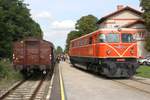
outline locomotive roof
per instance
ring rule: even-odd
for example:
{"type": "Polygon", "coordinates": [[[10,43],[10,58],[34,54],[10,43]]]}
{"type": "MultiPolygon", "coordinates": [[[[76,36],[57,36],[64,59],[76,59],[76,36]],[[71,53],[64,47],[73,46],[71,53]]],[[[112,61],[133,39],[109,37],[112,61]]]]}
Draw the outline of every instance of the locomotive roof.
{"type": "MultiPolygon", "coordinates": [[[[104,29],[99,29],[93,32],[82,36],[72,40],[70,41],[72,42],[82,38],[87,37],[95,33],[102,31],[116,31],[116,32],[120,29],[124,31],[138,31],[137,29],[129,28],[108,28],[110,29],[106,28],[102,28],[104,29]]],[[[139,30],[143,30],[144,29],[139,29],[139,30]]]]}

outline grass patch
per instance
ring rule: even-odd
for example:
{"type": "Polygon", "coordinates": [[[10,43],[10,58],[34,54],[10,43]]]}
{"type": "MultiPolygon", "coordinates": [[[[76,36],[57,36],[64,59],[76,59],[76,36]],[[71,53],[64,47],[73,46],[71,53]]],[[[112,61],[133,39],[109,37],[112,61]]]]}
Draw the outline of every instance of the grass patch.
{"type": "Polygon", "coordinates": [[[137,70],[137,74],[135,75],[147,78],[150,78],[150,66],[140,66],[137,70]]]}
{"type": "Polygon", "coordinates": [[[10,61],[5,61],[1,60],[0,63],[0,87],[4,86],[8,86],[10,83],[10,85],[15,82],[22,79],[22,75],[18,72],[14,70],[10,61]]]}

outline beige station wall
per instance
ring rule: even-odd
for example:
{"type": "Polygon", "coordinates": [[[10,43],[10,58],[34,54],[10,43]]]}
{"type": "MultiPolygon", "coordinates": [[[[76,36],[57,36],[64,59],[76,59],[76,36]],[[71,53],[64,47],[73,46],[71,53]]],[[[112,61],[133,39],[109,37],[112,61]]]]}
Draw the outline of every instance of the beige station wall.
{"type": "Polygon", "coordinates": [[[141,19],[141,16],[138,15],[130,11],[124,11],[120,13],[109,18],[98,26],[101,28],[110,28],[121,27],[125,25],[133,22],[137,20],[141,19]]]}
{"type": "Polygon", "coordinates": [[[150,56],[150,52],[149,52],[144,48],[145,44],[145,42],[143,41],[139,41],[137,42],[138,48],[138,55],[139,57],[143,57],[150,56]]]}
{"type": "Polygon", "coordinates": [[[124,11],[120,13],[109,18],[112,19],[141,19],[141,16],[138,15],[130,11],[124,11]]]}

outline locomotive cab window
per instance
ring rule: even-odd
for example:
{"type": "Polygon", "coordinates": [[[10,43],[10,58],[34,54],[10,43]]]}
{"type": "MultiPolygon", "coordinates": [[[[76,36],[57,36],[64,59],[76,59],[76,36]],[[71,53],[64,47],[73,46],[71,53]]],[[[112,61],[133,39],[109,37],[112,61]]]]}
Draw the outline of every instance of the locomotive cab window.
{"type": "Polygon", "coordinates": [[[108,42],[109,43],[116,43],[120,42],[120,38],[119,40],[120,35],[116,33],[110,33],[108,34],[100,34],[99,37],[98,41],[102,43],[108,42]]]}
{"type": "Polygon", "coordinates": [[[121,38],[122,38],[122,42],[124,43],[128,43],[136,41],[135,40],[132,34],[126,33],[122,33],[121,38]]]}
{"type": "Polygon", "coordinates": [[[105,34],[100,34],[98,38],[98,42],[102,42],[102,43],[106,42],[106,38],[105,34]]]}
{"type": "Polygon", "coordinates": [[[106,35],[106,41],[109,43],[116,43],[120,42],[120,35],[117,33],[110,33],[106,35]]]}

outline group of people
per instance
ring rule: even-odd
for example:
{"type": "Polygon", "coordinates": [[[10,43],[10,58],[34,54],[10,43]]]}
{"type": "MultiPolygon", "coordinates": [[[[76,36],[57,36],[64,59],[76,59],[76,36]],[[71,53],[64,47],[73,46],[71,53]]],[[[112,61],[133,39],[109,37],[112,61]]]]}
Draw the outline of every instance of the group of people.
{"type": "Polygon", "coordinates": [[[61,54],[57,56],[56,60],[59,64],[60,61],[64,61],[68,60],[68,55],[66,54],[61,54]]]}

